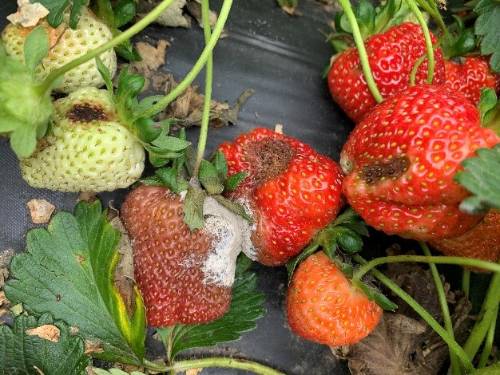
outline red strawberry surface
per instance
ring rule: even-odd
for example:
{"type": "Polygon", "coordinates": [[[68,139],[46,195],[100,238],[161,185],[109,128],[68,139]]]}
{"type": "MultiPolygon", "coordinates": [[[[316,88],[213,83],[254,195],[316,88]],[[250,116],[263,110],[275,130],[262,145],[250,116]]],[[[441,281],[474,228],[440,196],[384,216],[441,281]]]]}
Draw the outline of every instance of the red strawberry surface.
{"type": "Polygon", "coordinates": [[[500,89],[500,75],[490,71],[488,60],[483,57],[464,57],[461,63],[451,60],[445,61],[446,77],[446,84],[453,90],[461,92],[463,94],[476,105],[479,103],[482,88],[490,88],[494,89],[498,92],[500,89]]]}
{"type": "Polygon", "coordinates": [[[363,292],[352,286],[347,278],[323,252],[319,252],[312,255],[300,264],[293,276],[287,295],[287,312],[288,322],[293,332],[306,339],[331,346],[338,346],[356,344],[374,330],[382,316],[382,309],[374,302],[369,300],[363,292]]]}
{"type": "MultiPolygon", "coordinates": [[[[389,29],[384,33],[371,36],[365,42],[370,65],[376,83],[384,99],[391,97],[409,86],[411,71],[419,59],[426,55],[426,51],[424,37],[420,26],[414,23],[406,22],[389,29]]],[[[353,121],[359,122],[367,112],[375,106],[376,102],[369,90],[363,74],[357,49],[351,48],[341,53],[335,57],[329,71],[328,78],[328,84],[330,92],[334,100],[353,121]]],[[[445,68],[441,50],[437,48],[435,52],[435,71],[433,84],[445,83],[445,68]]],[[[416,83],[425,83],[427,78],[427,59],[418,66],[416,77],[416,83]]],[[[432,41],[436,43],[436,38],[432,34],[432,41]]]]}
{"type": "Polygon", "coordinates": [[[480,148],[490,147],[498,143],[499,139],[492,130],[481,127],[479,113],[475,106],[462,95],[453,92],[443,85],[419,85],[408,89],[393,97],[386,100],[372,111],[355,127],[341,153],[341,164],[347,175],[344,181],[343,190],[350,204],[368,224],[389,234],[397,234],[403,237],[421,240],[430,240],[458,236],[474,226],[482,217],[464,214],[458,208],[459,204],[469,193],[454,181],[454,176],[461,168],[460,163],[480,148]]]}
{"type": "Polygon", "coordinates": [[[121,212],[123,221],[133,241],[134,259],[134,276],[143,296],[146,308],[148,324],[155,327],[162,327],[177,324],[195,324],[208,322],[219,318],[228,310],[231,299],[231,288],[207,281],[202,265],[214,247],[214,237],[208,232],[204,230],[191,231],[184,221],[183,207],[179,196],[162,187],[140,186],[130,193],[122,206],[121,212]]]}
{"type": "Polygon", "coordinates": [[[220,148],[227,160],[229,176],[241,172],[247,172],[247,177],[231,197],[242,199],[248,204],[254,217],[255,228],[251,238],[256,252],[248,255],[266,265],[274,266],[283,264],[302,250],[319,230],[335,219],[341,206],[341,191],[342,173],[337,164],[329,158],[318,153],[309,146],[293,138],[267,129],[259,128],[236,138],[234,142],[222,144],[220,148]]]}

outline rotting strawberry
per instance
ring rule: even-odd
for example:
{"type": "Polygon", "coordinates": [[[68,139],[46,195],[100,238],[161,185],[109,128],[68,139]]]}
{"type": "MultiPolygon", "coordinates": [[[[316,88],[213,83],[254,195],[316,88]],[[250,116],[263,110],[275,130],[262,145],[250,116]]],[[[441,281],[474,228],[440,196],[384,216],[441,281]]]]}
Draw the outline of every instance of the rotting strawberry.
{"type": "Polygon", "coordinates": [[[136,137],[119,119],[111,96],[107,91],[94,88],[83,88],[55,102],[53,119],[48,135],[39,141],[37,149],[33,155],[20,161],[22,176],[33,187],[69,192],[87,191],[91,192],[112,191],[130,186],[140,177],[144,168],[145,153],[142,145],[136,137]]]}
{"type": "Polygon", "coordinates": [[[234,281],[236,259],[241,250],[249,241],[249,224],[242,218],[222,207],[211,196],[204,199],[203,210],[205,218],[204,228],[192,232],[184,221],[183,198],[164,187],[143,185],[130,192],[121,208],[122,219],[133,241],[135,278],[143,296],[147,312],[148,324],[155,327],[161,327],[179,324],[192,324],[205,323],[219,318],[228,310],[231,299],[231,288],[234,281]]]}
{"type": "MultiPolygon", "coordinates": [[[[420,26],[410,22],[406,22],[392,27],[386,31],[372,36],[365,41],[366,48],[370,65],[374,79],[384,99],[388,98],[409,87],[411,71],[421,58],[426,57],[426,51],[424,37],[420,26]]],[[[357,49],[351,48],[340,53],[334,57],[328,74],[328,84],[330,92],[334,100],[353,121],[359,122],[369,110],[375,106],[376,102],[369,90],[363,74],[357,49]]],[[[433,84],[445,83],[445,67],[441,51],[438,47],[435,51],[435,71],[433,84]]],[[[426,59],[419,66],[416,73],[415,82],[422,83],[426,81],[428,67],[426,59]]],[[[434,44],[437,38],[431,35],[434,44]]]]}
{"type": "Polygon", "coordinates": [[[479,104],[482,88],[491,88],[498,92],[500,89],[500,75],[493,73],[490,69],[489,64],[487,59],[483,57],[470,56],[462,58],[457,62],[453,60],[445,60],[446,78],[446,83],[452,90],[460,92],[476,105],[479,104]]]}
{"type": "Polygon", "coordinates": [[[222,144],[219,149],[227,160],[229,176],[244,172],[246,177],[236,190],[230,194],[232,198],[243,203],[251,212],[255,225],[252,235],[253,251],[245,254],[263,264],[272,266],[283,265],[305,247],[319,230],[335,219],[341,206],[341,193],[342,173],[337,164],[329,158],[318,153],[309,146],[291,137],[263,128],[256,128],[250,132],[237,137],[233,143],[222,144]]]}
{"type": "Polygon", "coordinates": [[[419,85],[407,89],[378,105],[359,123],[351,134],[341,153],[341,165],[346,175],[342,189],[350,204],[369,225],[388,234],[426,241],[459,236],[471,228],[481,219],[482,215],[469,215],[460,211],[459,204],[470,193],[453,180],[456,172],[462,169],[461,162],[474,154],[477,149],[491,147],[500,141],[492,130],[481,127],[479,111],[463,95],[452,92],[444,85],[419,85]]]}
{"type": "Polygon", "coordinates": [[[457,256],[481,259],[489,261],[496,262],[500,259],[500,212],[497,210],[491,210],[477,225],[460,236],[452,238],[435,240],[430,242],[432,246],[444,254],[450,256],[457,256]]]}
{"type": "Polygon", "coordinates": [[[288,322],[293,332],[309,340],[335,347],[357,343],[373,331],[382,317],[382,309],[374,302],[369,300],[365,294],[359,289],[355,288],[329,257],[321,251],[310,256],[299,265],[293,276],[287,295],[287,314],[288,322]]]}
{"type": "MultiPolygon", "coordinates": [[[[36,70],[36,78],[43,81],[51,72],[71,61],[85,54],[89,51],[111,40],[113,36],[109,28],[94,16],[90,10],[84,8],[76,29],[72,29],[65,23],[54,29],[44,20],[39,23],[46,29],[49,35],[50,47],[49,54],[42,61],[36,70]]],[[[80,88],[89,86],[98,87],[104,85],[104,81],[99,73],[95,60],[91,60],[73,69],[64,75],[62,81],[53,89],[66,93],[72,92],[80,88]]],[[[24,44],[27,37],[34,28],[26,27],[10,23],[2,32],[2,41],[7,54],[20,61],[24,62],[24,44]]],[[[103,53],[100,57],[107,69],[114,75],[117,67],[116,55],[113,48],[103,53]]],[[[65,14],[66,22],[70,14],[65,14]]]]}

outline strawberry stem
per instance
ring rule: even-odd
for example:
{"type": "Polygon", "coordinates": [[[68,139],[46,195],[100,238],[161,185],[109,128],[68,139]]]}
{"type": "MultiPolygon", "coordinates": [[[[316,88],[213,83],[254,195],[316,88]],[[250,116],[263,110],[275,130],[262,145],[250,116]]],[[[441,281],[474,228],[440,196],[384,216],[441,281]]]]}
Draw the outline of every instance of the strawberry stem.
{"type": "Polygon", "coordinates": [[[368,87],[370,91],[377,103],[383,102],[383,98],[373,77],[367,53],[360,30],[349,0],[338,0],[348,20],[351,27],[353,36],[359,55],[360,61],[365,79],[368,87]]]}
{"type": "Polygon", "coordinates": [[[497,316],[497,310],[500,303],[500,273],[498,272],[493,275],[486,297],[483,302],[479,316],[481,317],[476,322],[464,346],[464,350],[470,359],[474,358],[487,334],[494,320],[497,316]]]}
{"type": "MultiPolygon", "coordinates": [[[[204,99],[201,126],[197,149],[197,156],[193,174],[193,176],[198,176],[200,165],[204,155],[208,136],[212,92],[213,76],[213,54],[211,51],[208,56],[206,64],[205,87],[204,99]]],[[[209,17],[210,9],[209,0],[202,0],[201,9],[202,7],[202,20],[205,40],[205,44],[209,43],[211,36],[211,30],[209,17]]]]}
{"type": "MultiPolygon", "coordinates": [[[[411,307],[446,343],[453,352],[461,361],[466,371],[471,372],[475,369],[474,368],[471,361],[464,350],[432,316],[431,314],[416,301],[393,281],[378,270],[370,268],[371,273],[382,283],[411,307]]],[[[360,269],[372,262],[367,261],[359,255],[356,255],[352,258],[357,262],[363,265],[360,269]]],[[[385,257],[388,258],[397,258],[395,257],[385,257]]],[[[421,258],[430,258],[428,257],[418,257],[421,258]]]]}
{"type": "Polygon", "coordinates": [[[143,18],[131,27],[108,42],[94,49],[89,51],[84,55],[66,64],[50,73],[46,79],[42,82],[41,87],[42,92],[45,92],[51,88],[56,80],[69,71],[99,56],[106,51],[126,41],[141,31],[158,18],[165,9],[169,7],[174,0],[164,0],[143,18]]]}
{"type": "Polygon", "coordinates": [[[422,29],[424,36],[426,47],[428,62],[428,66],[427,83],[432,84],[434,74],[435,64],[434,51],[431,37],[429,29],[421,11],[420,10],[414,0],[407,0],[409,6],[412,11],[417,19],[422,29]]]}
{"type": "Polygon", "coordinates": [[[462,290],[467,298],[469,298],[470,285],[470,281],[471,271],[468,269],[463,269],[462,280],[462,290]]]}
{"type": "Polygon", "coordinates": [[[447,27],[440,13],[436,3],[434,0],[417,0],[418,4],[432,17],[441,30],[442,30],[444,34],[448,34],[449,32],[447,27]]]}
{"type": "Polygon", "coordinates": [[[498,308],[497,306],[497,310],[494,314],[495,318],[493,320],[492,324],[491,324],[487,334],[485,343],[480,358],[478,366],[478,368],[482,368],[486,366],[488,360],[491,353],[494,341],[496,328],[496,324],[498,315],[498,308]]]}
{"type": "Polygon", "coordinates": [[[219,368],[228,368],[249,371],[261,375],[285,375],[284,373],[256,362],[241,359],[218,357],[209,357],[211,358],[193,359],[175,362],[172,366],[166,366],[144,360],[144,365],[151,370],[163,372],[172,371],[175,373],[183,372],[190,369],[219,368]]]}
{"type": "Polygon", "coordinates": [[[185,77],[173,90],[161,99],[154,105],[140,114],[140,117],[150,117],[160,112],[164,109],[181,94],[188,88],[205,65],[216,44],[222,32],[229,15],[233,0],[224,0],[224,1],[219,14],[218,19],[213,29],[210,39],[206,44],[201,54],[189,73],[185,77]]]}
{"type": "MultiPolygon", "coordinates": [[[[439,273],[435,264],[431,263],[430,262],[429,266],[435,286],[438,299],[442,313],[443,318],[444,326],[449,335],[455,340],[454,333],[453,324],[451,318],[449,308],[446,297],[446,293],[439,273]]],[[[450,353],[451,373],[454,375],[460,375],[460,367],[457,358],[450,348],[450,353]]],[[[419,241],[419,244],[425,256],[432,256],[431,252],[429,248],[425,242],[419,241]]]]}
{"type": "Polygon", "coordinates": [[[410,262],[434,264],[445,264],[475,267],[494,272],[498,275],[500,275],[500,264],[481,260],[464,257],[440,256],[429,256],[407,255],[398,255],[396,256],[391,256],[381,257],[373,259],[362,266],[356,271],[353,277],[353,280],[360,280],[367,273],[377,266],[390,263],[410,262]]]}

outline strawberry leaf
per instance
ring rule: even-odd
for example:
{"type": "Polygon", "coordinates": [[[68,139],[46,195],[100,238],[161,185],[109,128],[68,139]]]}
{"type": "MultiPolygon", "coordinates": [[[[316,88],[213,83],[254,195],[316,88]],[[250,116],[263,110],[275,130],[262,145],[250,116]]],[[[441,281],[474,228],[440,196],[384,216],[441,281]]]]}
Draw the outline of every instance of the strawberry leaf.
{"type": "Polygon", "coordinates": [[[70,335],[68,326],[60,322],[54,322],[50,315],[44,314],[38,320],[31,316],[18,316],[15,320],[12,329],[4,325],[0,326],[0,374],[7,374],[86,374],[85,370],[91,359],[84,354],[84,341],[78,336],[70,335]],[[44,329],[51,329],[47,333],[56,332],[52,337],[44,334],[44,329]]]}
{"type": "Polygon", "coordinates": [[[228,172],[227,159],[226,161],[225,155],[221,151],[217,151],[214,156],[213,163],[216,169],[220,179],[223,181],[226,180],[228,172]]]}
{"type": "Polygon", "coordinates": [[[494,72],[500,73],[500,50],[498,47],[500,43],[500,34],[498,31],[498,26],[500,23],[500,3],[496,0],[480,0],[474,8],[474,12],[478,14],[475,24],[475,31],[476,35],[480,36],[480,50],[482,55],[491,55],[490,62],[490,66],[494,72]]]}
{"type": "Polygon", "coordinates": [[[206,160],[202,160],[200,164],[199,172],[198,174],[198,178],[200,182],[210,195],[220,194],[224,191],[224,186],[221,181],[219,177],[219,173],[217,169],[213,164],[206,160]]]}
{"type": "Polygon", "coordinates": [[[226,198],[221,195],[213,195],[212,198],[213,198],[220,204],[226,208],[230,211],[242,217],[246,220],[250,222],[252,222],[252,218],[248,215],[244,207],[241,205],[231,200],[226,198]]]}
{"type": "Polygon", "coordinates": [[[236,190],[243,180],[247,177],[247,173],[245,172],[239,172],[228,177],[225,182],[225,189],[230,192],[236,190]]]}
{"type": "Polygon", "coordinates": [[[42,60],[47,56],[49,49],[49,42],[48,35],[46,31],[43,27],[39,26],[32,30],[26,39],[24,46],[24,54],[25,64],[28,69],[33,73],[42,60]]]}
{"type": "Polygon", "coordinates": [[[462,185],[474,195],[465,199],[460,205],[460,209],[465,212],[472,214],[482,213],[491,208],[500,209],[500,176],[498,172],[500,169],[500,144],[491,149],[481,149],[477,151],[477,157],[469,158],[462,162],[464,170],[456,174],[455,180],[462,185]]]}
{"type": "Polygon", "coordinates": [[[360,282],[355,285],[358,287],[365,293],[368,298],[376,303],[385,311],[394,311],[397,309],[398,305],[389,300],[386,296],[377,289],[373,287],[367,285],[362,282],[360,282]]]}
{"type": "Polygon", "coordinates": [[[183,206],[184,216],[184,221],[189,227],[192,231],[194,230],[203,228],[204,225],[203,208],[204,201],[206,197],[206,193],[202,190],[191,186],[188,186],[187,193],[184,202],[183,206]]]}
{"type": "Polygon", "coordinates": [[[111,361],[141,365],[144,354],[145,326],[145,311],[141,296],[136,288],[134,301],[131,315],[114,282],[114,272],[120,257],[117,248],[121,234],[112,227],[101,207],[100,201],[91,204],[81,203],[77,205],[74,215],[62,212],[54,216],[47,228],[39,228],[29,231],[27,237],[27,251],[15,256],[11,263],[11,277],[5,286],[5,292],[8,299],[14,303],[22,303],[26,310],[37,315],[47,312],[70,325],[78,328],[79,334],[98,348],[92,353],[95,357],[111,361]]]}
{"type": "Polygon", "coordinates": [[[171,350],[168,357],[172,359],[181,352],[193,348],[213,346],[220,343],[236,340],[240,338],[243,333],[253,330],[256,326],[256,321],[265,315],[265,311],[264,304],[265,298],[263,294],[257,290],[257,278],[255,274],[248,269],[249,263],[248,258],[241,254],[238,259],[230,309],[223,317],[211,323],[198,325],[178,326],[171,331],[170,340],[170,346],[171,350]]]}
{"type": "Polygon", "coordinates": [[[173,167],[169,168],[161,168],[156,170],[155,173],[160,185],[168,187],[172,192],[179,193],[188,189],[188,183],[183,179],[179,175],[177,168],[173,167]]]}
{"type": "Polygon", "coordinates": [[[49,23],[52,27],[57,27],[63,22],[64,18],[64,14],[67,9],[70,9],[69,25],[73,30],[77,27],[83,7],[87,6],[89,2],[88,0],[35,0],[32,2],[37,2],[42,4],[46,8],[50,11],[47,19],[49,23]]]}
{"type": "Polygon", "coordinates": [[[97,68],[99,72],[105,83],[107,89],[111,96],[115,95],[114,94],[114,90],[111,73],[107,67],[99,56],[95,58],[96,62],[97,68]]]}
{"type": "Polygon", "coordinates": [[[497,115],[500,110],[500,104],[497,98],[495,90],[488,88],[482,88],[480,100],[478,107],[481,117],[481,124],[486,127],[491,127],[498,132],[500,125],[495,123],[494,121],[497,115]]]}

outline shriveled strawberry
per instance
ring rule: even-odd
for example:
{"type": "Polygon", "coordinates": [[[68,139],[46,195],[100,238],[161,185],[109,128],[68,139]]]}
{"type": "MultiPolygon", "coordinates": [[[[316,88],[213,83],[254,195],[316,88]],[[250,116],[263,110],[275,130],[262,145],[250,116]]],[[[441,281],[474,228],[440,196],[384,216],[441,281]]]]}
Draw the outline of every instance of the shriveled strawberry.
{"type": "Polygon", "coordinates": [[[475,106],[462,95],[453,92],[443,85],[419,85],[408,89],[380,104],[359,123],[351,134],[341,153],[341,165],[347,175],[344,181],[343,190],[350,204],[363,218],[370,225],[389,234],[396,234],[403,237],[421,240],[431,240],[459,236],[471,228],[481,219],[481,215],[467,215],[459,210],[459,204],[469,193],[453,180],[455,175],[461,168],[461,162],[472,155],[480,148],[490,147],[498,143],[499,139],[492,130],[481,127],[479,113],[475,106]]]}
{"type": "Polygon", "coordinates": [[[133,241],[134,259],[134,276],[143,296],[146,308],[148,325],[159,327],[181,324],[205,323],[221,317],[229,308],[237,258],[243,244],[239,226],[244,220],[217,204],[213,198],[207,198],[204,203],[205,225],[203,229],[192,232],[184,221],[183,203],[179,195],[170,192],[167,188],[154,186],[139,186],[128,195],[121,209],[122,219],[133,241]]]}
{"type": "Polygon", "coordinates": [[[447,239],[441,239],[430,242],[432,246],[446,255],[451,256],[458,256],[481,259],[489,261],[496,262],[500,259],[500,212],[497,210],[492,210],[474,227],[461,236],[447,239]]]}
{"type": "Polygon", "coordinates": [[[500,89],[500,75],[493,73],[490,69],[487,58],[470,56],[463,58],[458,62],[451,60],[445,60],[446,78],[446,83],[452,90],[461,92],[463,94],[476,105],[479,103],[482,88],[490,88],[494,89],[498,92],[500,89]]]}
{"type": "Polygon", "coordinates": [[[342,174],[337,164],[329,158],[319,154],[309,146],[291,137],[262,128],[258,128],[246,134],[241,135],[232,143],[222,144],[219,149],[227,159],[229,176],[244,171],[248,176],[231,196],[243,200],[252,212],[256,225],[251,239],[256,250],[246,255],[264,264],[274,266],[283,264],[305,247],[319,230],[335,219],[341,205],[341,192],[342,174]]]}
{"type": "Polygon", "coordinates": [[[293,276],[287,295],[287,312],[288,322],[293,332],[309,340],[332,346],[350,345],[357,343],[373,331],[382,317],[382,309],[374,302],[369,300],[363,292],[353,286],[345,276],[323,252],[319,252],[310,256],[300,264],[293,276]]]}
{"type": "MultiPolygon", "coordinates": [[[[367,39],[365,43],[371,69],[375,80],[382,96],[386,99],[405,89],[409,86],[411,72],[418,60],[426,55],[424,36],[419,25],[410,22],[406,22],[388,29],[385,33],[374,35],[367,39]]],[[[374,107],[376,103],[366,84],[361,66],[358,52],[354,47],[335,56],[328,75],[328,85],[332,96],[334,100],[353,121],[359,122],[368,111],[374,107]]],[[[438,47],[435,52],[436,66],[435,64],[434,84],[445,83],[445,69],[441,51],[438,47]]],[[[427,62],[426,60],[417,68],[416,83],[424,83],[427,78],[427,62]]],[[[437,39],[431,34],[433,42],[437,39]]]]}

